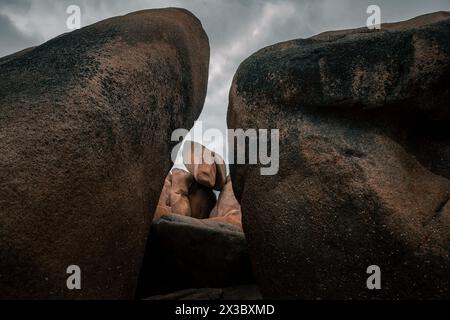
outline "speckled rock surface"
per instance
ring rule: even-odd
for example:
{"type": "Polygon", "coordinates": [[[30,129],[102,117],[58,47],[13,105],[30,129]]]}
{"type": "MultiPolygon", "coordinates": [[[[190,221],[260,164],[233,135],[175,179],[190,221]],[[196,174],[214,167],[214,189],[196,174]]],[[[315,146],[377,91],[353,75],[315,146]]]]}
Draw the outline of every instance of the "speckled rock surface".
{"type": "Polygon", "coordinates": [[[206,93],[209,62],[209,42],[199,20],[183,8],[142,11],[106,20],[60,36],[32,49],[0,59],[0,298],[90,298],[133,298],[149,229],[166,173],[170,170],[171,134],[175,128],[190,128],[201,111],[206,93]],[[74,263],[82,269],[82,290],[69,291],[66,286],[66,268],[74,263]]]}
{"type": "Polygon", "coordinates": [[[280,132],[280,170],[276,176],[261,176],[258,164],[232,167],[233,188],[242,208],[244,228],[256,279],[265,298],[343,299],[412,298],[449,298],[450,276],[450,92],[450,24],[450,13],[437,13],[397,24],[383,26],[380,32],[361,29],[326,33],[312,38],[289,41],[264,48],[243,62],[238,70],[231,88],[228,124],[230,128],[278,128],[280,132]],[[382,290],[368,290],[366,286],[366,268],[371,265],[379,265],[382,272],[382,290]]]}

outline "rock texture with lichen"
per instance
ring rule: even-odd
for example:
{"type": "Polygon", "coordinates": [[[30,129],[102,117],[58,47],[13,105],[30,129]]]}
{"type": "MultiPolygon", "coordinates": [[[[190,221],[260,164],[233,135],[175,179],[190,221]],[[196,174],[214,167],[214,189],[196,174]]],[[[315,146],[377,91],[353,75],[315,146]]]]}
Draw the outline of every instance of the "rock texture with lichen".
{"type": "Polygon", "coordinates": [[[151,221],[166,174],[170,168],[171,134],[175,128],[190,128],[201,111],[206,93],[209,61],[209,42],[199,20],[186,10],[173,8],[142,11],[106,20],[55,38],[37,47],[0,59],[0,298],[47,298],[133,298],[151,221]],[[74,264],[80,266],[82,274],[82,290],[68,290],[66,286],[66,268],[74,264]]]}
{"type": "Polygon", "coordinates": [[[276,176],[260,176],[259,166],[244,165],[232,168],[232,177],[235,193],[242,206],[244,228],[257,281],[265,298],[353,298],[449,298],[450,276],[450,120],[450,13],[442,12],[420,17],[401,23],[385,25],[378,31],[359,29],[325,33],[309,39],[292,40],[265,48],[254,54],[240,65],[231,87],[228,123],[230,128],[278,128],[280,132],[280,170],[276,176]],[[375,264],[381,268],[382,290],[368,290],[366,268],[375,264]]]}

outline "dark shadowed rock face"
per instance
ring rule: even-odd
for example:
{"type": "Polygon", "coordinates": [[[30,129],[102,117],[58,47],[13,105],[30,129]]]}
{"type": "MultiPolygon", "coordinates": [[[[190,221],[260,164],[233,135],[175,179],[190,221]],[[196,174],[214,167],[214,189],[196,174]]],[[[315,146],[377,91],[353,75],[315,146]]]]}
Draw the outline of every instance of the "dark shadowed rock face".
{"type": "Polygon", "coordinates": [[[240,227],[226,222],[209,219],[197,219],[177,214],[168,214],[153,222],[139,284],[139,296],[143,298],[155,295],[166,294],[188,288],[220,288],[244,284],[254,283],[245,237],[240,227]]]}
{"type": "Polygon", "coordinates": [[[0,60],[0,298],[133,298],[149,229],[166,173],[170,170],[171,132],[176,128],[189,128],[200,113],[206,93],[209,59],[208,39],[199,21],[188,12],[179,8],[141,11],[120,17],[109,19],[53,39],[40,46],[0,60]],[[82,269],[82,290],[68,291],[66,285],[66,268],[74,263],[82,269]]]}
{"type": "Polygon", "coordinates": [[[231,89],[228,122],[230,128],[280,128],[280,170],[276,176],[261,176],[258,166],[238,166],[232,169],[233,187],[242,207],[244,228],[257,281],[265,298],[450,298],[450,270],[450,98],[450,13],[439,13],[398,24],[390,25],[384,30],[370,32],[364,29],[324,34],[310,39],[285,42],[261,50],[242,63],[236,75],[231,89]],[[366,287],[366,268],[371,265],[381,266],[382,290],[369,291],[366,287]]]}
{"type": "Polygon", "coordinates": [[[211,288],[189,289],[179,291],[165,295],[159,295],[153,296],[143,300],[157,300],[161,301],[168,300],[206,300],[210,301],[223,300],[258,300],[262,299],[261,295],[258,289],[255,285],[242,285],[238,286],[223,288],[211,288]]]}

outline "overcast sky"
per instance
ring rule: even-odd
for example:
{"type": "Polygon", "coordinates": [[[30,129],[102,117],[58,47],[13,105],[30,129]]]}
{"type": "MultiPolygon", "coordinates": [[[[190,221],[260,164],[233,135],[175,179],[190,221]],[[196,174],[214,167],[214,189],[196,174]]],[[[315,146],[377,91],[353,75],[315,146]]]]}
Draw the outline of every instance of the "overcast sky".
{"type": "Polygon", "coordinates": [[[167,1],[155,0],[20,0],[0,0],[0,56],[6,55],[30,46],[36,45],[68,31],[66,27],[66,8],[72,4],[80,5],[82,13],[82,27],[100,20],[142,9],[174,6],[187,8],[200,19],[209,37],[211,48],[211,58],[209,88],[204,110],[200,118],[207,122],[204,126],[224,127],[228,100],[228,93],[232,78],[240,62],[262,47],[282,41],[297,38],[305,38],[324,31],[364,26],[367,18],[366,10],[369,4],[380,5],[382,22],[390,22],[408,19],[418,15],[441,10],[450,11],[450,0],[266,0],[171,0],[167,1]]]}

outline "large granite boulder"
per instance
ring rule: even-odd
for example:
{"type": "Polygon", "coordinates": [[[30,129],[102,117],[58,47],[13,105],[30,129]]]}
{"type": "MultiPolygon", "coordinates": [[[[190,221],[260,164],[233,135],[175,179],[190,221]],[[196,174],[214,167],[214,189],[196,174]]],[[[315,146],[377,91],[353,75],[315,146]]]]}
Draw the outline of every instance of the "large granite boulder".
{"type": "Polygon", "coordinates": [[[226,177],[226,182],[222,190],[219,195],[217,202],[214,207],[210,213],[209,217],[214,220],[219,221],[230,223],[242,228],[242,219],[241,208],[233,192],[232,182],[230,176],[226,177]]]}
{"type": "Polygon", "coordinates": [[[153,219],[156,220],[165,215],[170,213],[202,219],[209,218],[210,213],[215,206],[217,201],[216,197],[212,189],[201,184],[196,181],[194,176],[189,172],[181,169],[175,168],[167,175],[153,219]]]}
{"type": "Polygon", "coordinates": [[[145,258],[139,282],[139,297],[144,298],[155,295],[167,294],[186,289],[195,288],[221,288],[254,283],[245,237],[241,227],[226,222],[209,219],[198,219],[177,214],[168,214],[153,222],[146,250],[145,258]]]}
{"type": "MultiPolygon", "coordinates": [[[[217,208],[216,204],[217,200],[213,190],[221,190],[219,201],[222,204],[224,199],[229,199],[234,200],[234,204],[240,207],[233,195],[229,175],[227,178],[225,163],[222,157],[218,154],[199,143],[191,141],[185,141],[181,155],[184,167],[174,167],[168,174],[165,181],[154,217],[156,221],[164,215],[172,213],[202,219],[210,218],[210,214],[214,208],[217,217],[217,208]]],[[[220,209],[229,209],[222,205],[220,209]]],[[[229,213],[225,210],[219,210],[223,213],[229,213]]]]}
{"type": "Polygon", "coordinates": [[[224,160],[219,154],[196,142],[190,141],[186,141],[182,149],[183,162],[186,168],[194,177],[194,178],[198,183],[207,187],[213,188],[218,191],[222,189],[226,182],[226,168],[224,160]]]}
{"type": "Polygon", "coordinates": [[[228,122],[230,128],[278,128],[280,139],[280,168],[277,175],[261,176],[258,164],[232,167],[232,178],[235,193],[242,206],[244,228],[257,281],[265,298],[354,298],[450,298],[450,274],[450,93],[450,13],[437,13],[397,24],[383,25],[381,30],[358,29],[323,34],[312,38],[289,41],[264,48],[243,62],[236,74],[231,88],[228,122]],[[367,267],[377,264],[381,269],[381,290],[369,290],[366,285],[367,267]]]}
{"type": "Polygon", "coordinates": [[[171,134],[175,128],[190,128],[201,111],[206,93],[209,61],[209,43],[200,21],[186,10],[172,8],[142,11],[106,20],[60,36],[32,49],[0,59],[0,298],[133,298],[151,223],[165,175],[170,170],[171,134]],[[81,269],[81,290],[68,290],[66,268],[77,264],[81,269]]]}

